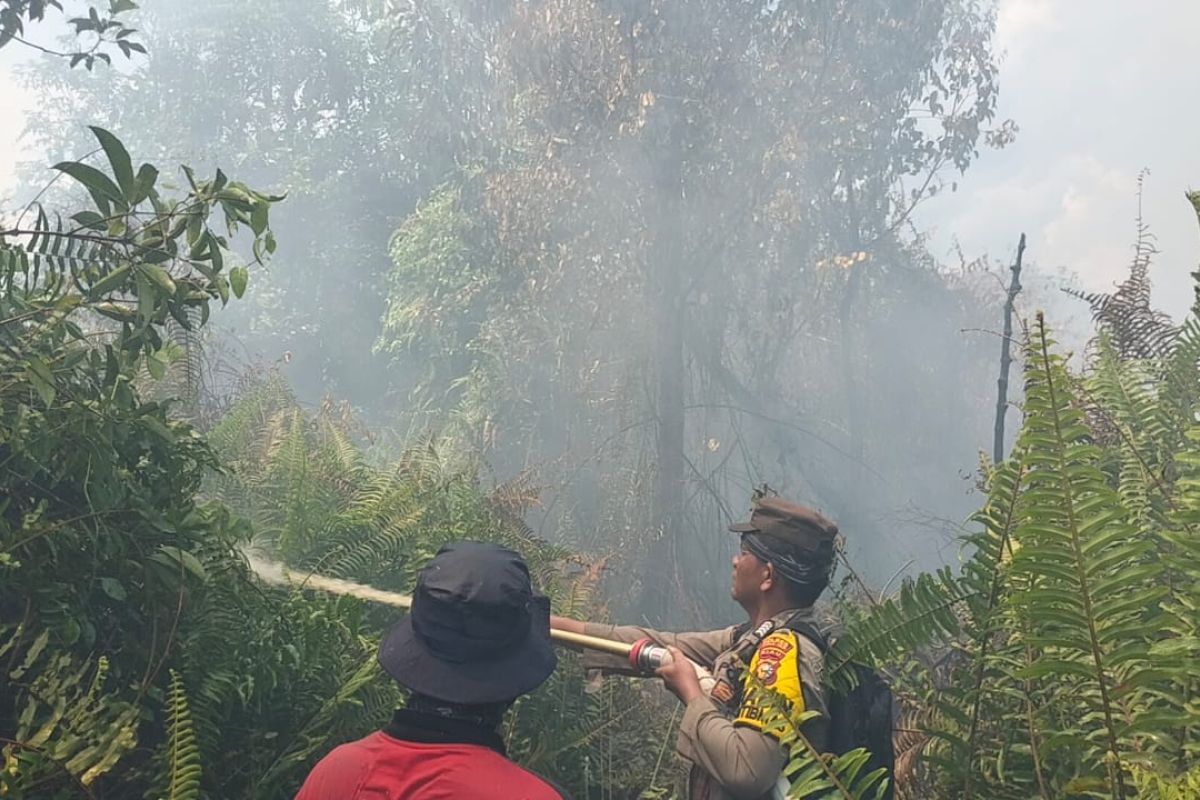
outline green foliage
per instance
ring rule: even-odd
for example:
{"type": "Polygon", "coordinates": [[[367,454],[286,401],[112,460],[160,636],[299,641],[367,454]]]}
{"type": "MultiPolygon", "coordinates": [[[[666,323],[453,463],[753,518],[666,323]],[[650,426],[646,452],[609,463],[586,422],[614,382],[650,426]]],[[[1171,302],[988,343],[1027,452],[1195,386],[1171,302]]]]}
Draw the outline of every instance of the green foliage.
{"type": "Polygon", "coordinates": [[[966,540],[972,548],[959,577],[922,578],[926,590],[850,614],[849,628],[835,646],[826,677],[834,691],[847,658],[870,658],[893,674],[907,712],[897,781],[911,796],[969,798],[1172,797],[1194,785],[1200,726],[1200,682],[1194,668],[1200,652],[1200,426],[1194,421],[1200,386],[1197,376],[1197,319],[1189,318],[1168,345],[1154,330],[1126,330],[1119,344],[1111,326],[1101,324],[1086,374],[1070,375],[1039,315],[1026,343],[1024,424],[1009,460],[987,470],[988,502],[975,518],[979,530],[966,540]]]}
{"type": "Polygon", "coordinates": [[[47,8],[63,11],[61,0],[0,0],[0,49],[14,41],[49,54],[67,58],[72,68],[82,63],[90,73],[98,60],[111,65],[110,49],[118,49],[128,59],[134,52],[145,54],[147,50],[131,36],[138,31],[127,26],[120,17],[138,7],[132,0],[109,0],[104,17],[95,6],[89,6],[87,16],[68,19],[81,48],[72,52],[57,52],[27,41],[24,37],[26,24],[44,21],[47,8]]]}
{"type": "Polygon", "coordinates": [[[377,348],[395,355],[411,348],[419,348],[419,355],[446,358],[468,347],[480,322],[480,299],[495,280],[483,262],[489,256],[481,249],[479,225],[463,202],[463,189],[453,184],[445,184],[434,191],[430,198],[408,217],[392,238],[389,253],[395,266],[389,277],[391,288],[377,348]]]}
{"type": "MultiPolygon", "coordinates": [[[[695,489],[704,497],[735,448],[795,461],[780,418],[840,431],[862,462],[873,425],[931,432],[875,456],[911,466],[956,416],[934,374],[948,368],[907,337],[901,353],[887,350],[889,314],[931,294],[954,313],[971,304],[895,235],[946,164],[965,168],[995,107],[995,65],[988,49],[994,17],[983,5],[643,3],[421,4],[390,18],[377,3],[270,2],[246,6],[246,25],[228,25],[229,5],[179,3],[202,26],[156,26],[167,69],[98,88],[60,92],[59,122],[86,108],[123,117],[158,148],[194,141],[296,179],[312,208],[292,220],[305,270],[273,276],[271,288],[321,296],[317,313],[263,302],[256,319],[279,338],[309,313],[307,339],[323,367],[360,368],[371,340],[391,358],[422,359],[424,412],[457,408],[478,442],[520,467],[610,459],[567,477],[603,499],[583,533],[609,523],[635,546],[683,514],[646,514],[647,475],[685,461],[630,432],[693,411],[695,489]],[[405,219],[389,247],[393,263],[382,332],[376,327],[383,235],[423,195],[431,199],[405,219]],[[911,394],[901,407],[861,408],[861,377],[911,394]],[[810,328],[839,329],[840,365],[806,342],[810,328]],[[321,334],[352,323],[361,346],[330,351],[321,334]],[[451,163],[486,165],[432,189],[451,163]],[[327,264],[371,264],[356,282],[327,264]],[[738,418],[683,404],[690,393],[738,418]],[[711,82],[755,67],[755,81],[711,82]],[[728,280],[747,263],[757,270],[747,281],[728,280]],[[195,70],[201,55],[230,69],[195,70]],[[764,426],[743,440],[742,416],[764,426]],[[811,316],[811,297],[837,297],[811,316]],[[397,108],[416,122],[397,133],[397,108]],[[919,106],[942,125],[917,124],[919,106]],[[779,413],[757,403],[778,395],[779,413]]],[[[63,160],[56,168],[91,204],[66,217],[37,208],[0,234],[0,712],[7,796],[68,797],[96,786],[112,796],[289,797],[312,761],[335,744],[374,729],[403,698],[373,660],[388,615],[354,600],[263,589],[240,553],[252,541],[294,565],[407,591],[423,561],[450,538],[491,538],[520,548],[559,612],[589,614],[601,570],[537,539],[520,521],[535,496],[521,481],[487,492],[478,481],[482,464],[435,436],[391,459],[362,450],[353,416],[330,404],[306,414],[277,373],[253,387],[204,440],[151,391],[179,356],[175,334],[205,326],[212,302],[244,295],[252,277],[227,251],[244,233],[255,260],[276,248],[267,215],[275,197],[188,170],[182,199],[162,195],[155,166],[135,163],[115,136],[93,128],[105,165],[63,160]]],[[[921,576],[873,611],[852,612],[826,672],[835,691],[851,658],[891,667],[907,703],[921,692],[932,797],[1176,796],[1194,790],[1200,723],[1200,425],[1200,321],[1176,330],[1150,309],[1144,235],[1128,282],[1115,295],[1090,297],[1106,335],[1084,380],[1069,374],[1040,324],[1028,346],[1026,424],[1011,460],[996,466],[963,575],[921,576]]],[[[568,655],[546,687],[518,703],[505,732],[512,753],[585,794],[634,793],[662,758],[651,694],[624,685],[586,696],[578,663],[568,655]]],[[[881,787],[858,753],[825,759],[800,737],[801,716],[783,732],[794,796],[869,796],[881,787]]],[[[92,47],[66,56],[90,69],[107,48],[143,53],[124,26],[94,11],[71,22],[92,47]]],[[[803,462],[794,476],[849,514],[866,499],[865,482],[803,462]]],[[[0,0],[0,47],[42,18],[53,0],[0,0]]],[[[111,0],[111,18],[134,5],[111,0]]]]}
{"type": "Polygon", "coordinates": [[[1133,782],[1136,787],[1138,800],[1192,800],[1200,795],[1200,766],[1185,774],[1174,777],[1167,777],[1134,765],[1132,772],[1133,782]]]}
{"type": "MultiPolygon", "coordinates": [[[[395,407],[388,393],[396,374],[372,349],[384,308],[388,240],[397,223],[454,165],[449,150],[461,131],[454,123],[424,110],[446,87],[410,88],[412,70],[399,53],[407,38],[397,27],[401,8],[392,2],[368,11],[360,0],[261,0],[252,4],[182,0],[155,0],[137,11],[140,35],[153,60],[135,58],[128,69],[108,70],[102,79],[37,62],[23,78],[40,101],[28,114],[30,133],[50,154],[81,152],[79,118],[124,132],[131,147],[153,159],[168,159],[183,151],[197,164],[238,164],[238,174],[253,185],[288,187],[288,203],[271,218],[281,249],[276,259],[288,268],[255,273],[245,300],[223,316],[223,326],[254,334],[241,339],[247,348],[271,361],[286,351],[293,358],[290,379],[303,400],[315,403],[329,390],[365,408],[390,413],[395,407]]],[[[39,163],[24,173],[31,182],[41,180],[39,163]]]]}
{"type": "Polygon", "coordinates": [[[535,574],[552,579],[548,564],[567,555],[531,538],[514,517],[505,524],[477,486],[476,463],[458,456],[434,438],[409,449],[394,463],[382,467],[370,464],[351,439],[355,426],[347,408],[326,403],[313,418],[299,410],[278,373],[273,373],[211,431],[211,439],[229,470],[212,478],[209,492],[252,522],[257,544],[282,557],[296,569],[315,569],[332,576],[351,578],[387,589],[410,590],[421,566],[446,542],[464,538],[497,538],[526,553],[535,574]]]}
{"type": "MultiPolygon", "coordinates": [[[[994,114],[995,66],[989,50],[994,18],[987,3],[945,2],[935,6],[839,2],[610,2],[539,0],[510,7],[434,2],[403,11],[404,57],[438,121],[453,119],[459,169],[405,217],[391,243],[387,305],[375,349],[417,375],[393,385],[408,395],[400,413],[419,427],[448,428],[508,473],[534,467],[563,478],[547,506],[547,529],[561,529],[565,541],[588,548],[598,530],[628,561],[622,595],[666,625],[724,614],[725,593],[697,583],[726,554],[717,522],[738,506],[748,474],[778,474],[856,531],[860,541],[876,539],[869,505],[898,506],[941,482],[914,478],[913,466],[942,458],[951,435],[964,456],[972,450],[961,391],[940,384],[943,362],[927,348],[944,346],[951,330],[914,329],[912,304],[939,308],[929,318],[972,317],[976,298],[926,267],[929,259],[896,235],[913,207],[940,187],[942,168],[968,166],[994,114]],[[864,462],[889,476],[865,492],[864,462]],[[893,476],[906,485],[903,500],[882,500],[893,476]],[[898,428],[909,432],[902,446],[863,444],[890,441],[898,428]],[[649,563],[670,565],[671,573],[650,575],[649,563]]],[[[963,371],[979,369],[983,360],[947,351],[963,371]]]]}
{"type": "Polygon", "coordinates": [[[1196,702],[1197,608],[1195,587],[1200,565],[1194,527],[1196,434],[1178,437],[1169,421],[1181,417],[1161,364],[1120,360],[1103,341],[1094,371],[1082,388],[1092,399],[1085,405],[1039,318],[1027,348],[1025,424],[1012,459],[992,473],[989,505],[979,517],[984,527],[961,581],[978,589],[965,611],[970,639],[960,643],[965,657],[954,662],[935,701],[930,761],[942,771],[937,779],[952,796],[1021,797],[1099,796],[1133,798],[1133,775],[1144,792],[1150,772],[1164,779],[1194,768],[1200,705],[1196,702]],[[1115,433],[1102,448],[1089,418],[1115,433]]]}
{"type": "MultiPolygon", "coordinates": [[[[175,358],[175,330],[194,331],[207,322],[210,303],[245,289],[245,274],[230,268],[226,239],[206,225],[211,212],[222,213],[230,238],[244,228],[256,257],[275,247],[265,211],[276,200],[218,175],[206,182],[183,170],[190,192],[180,201],[160,195],[154,167],[135,169],[121,142],[97,128],[106,170],[71,161],[58,166],[87,192],[92,204],[67,223],[43,213],[28,229],[16,224],[0,242],[4,350],[0,351],[0,453],[4,462],[0,580],[0,732],[7,739],[5,789],[11,796],[67,796],[75,786],[96,783],[117,796],[257,798],[291,796],[314,761],[337,744],[377,729],[403,700],[400,688],[380,673],[374,654],[391,613],[351,599],[264,590],[252,577],[241,550],[252,541],[293,564],[409,592],[421,565],[447,540],[480,537],[504,542],[525,553],[536,581],[562,612],[586,615],[599,571],[534,538],[520,518],[535,496],[522,479],[485,493],[478,481],[479,464],[431,438],[385,464],[373,463],[356,443],[363,431],[345,409],[327,403],[313,416],[301,411],[277,372],[252,386],[211,431],[211,444],[171,413],[171,403],[146,397],[175,358]]],[[[518,703],[505,733],[511,753],[574,787],[637,791],[649,770],[652,704],[637,691],[585,694],[578,660],[564,654],[562,668],[542,690],[518,703]],[[603,778],[614,758],[631,768],[603,778]]]]}
{"type": "Polygon", "coordinates": [[[109,660],[102,655],[93,662],[79,660],[52,645],[49,631],[43,631],[33,642],[27,642],[29,632],[21,626],[0,628],[0,654],[7,666],[6,679],[25,687],[19,699],[14,736],[4,739],[5,770],[0,775],[0,788],[7,797],[44,797],[32,793],[33,787],[60,785],[65,774],[70,780],[65,783],[89,788],[137,744],[138,708],[115,693],[104,690],[109,674],[109,660]]]}
{"type": "Polygon", "coordinates": [[[1030,465],[1026,495],[1032,506],[1016,533],[1020,546],[1013,560],[1013,577],[1024,585],[1014,596],[1014,611],[1028,622],[1026,638],[1036,655],[1022,673],[1031,680],[1075,678],[1068,706],[1066,696],[1039,708],[1039,722],[1047,739],[1070,741],[1087,772],[1103,774],[1114,798],[1126,796],[1123,766],[1142,742],[1137,734],[1138,717],[1149,705],[1140,685],[1149,673],[1148,642],[1157,637],[1161,618],[1154,611],[1166,592],[1157,579],[1163,567],[1153,555],[1153,540],[1135,533],[1129,514],[1099,468],[1100,450],[1093,444],[1078,402],[1072,396],[1063,360],[1054,354],[1040,318],[1027,351],[1026,420],[1021,436],[1024,462],[1030,465]]]}
{"type": "Polygon", "coordinates": [[[845,668],[852,662],[884,663],[897,652],[912,652],[931,643],[950,639],[958,632],[960,623],[956,611],[969,595],[969,590],[954,578],[948,567],[935,574],[922,574],[912,581],[906,581],[895,597],[873,607],[869,613],[860,613],[851,623],[854,634],[837,639],[827,656],[828,681],[836,688],[846,689],[853,678],[852,671],[845,668]]]}
{"type": "Polygon", "coordinates": [[[871,772],[863,771],[871,755],[860,748],[841,755],[820,754],[801,732],[800,726],[819,713],[810,711],[796,715],[778,736],[789,760],[783,774],[790,785],[787,797],[802,800],[806,798],[837,798],[841,800],[865,800],[882,797],[889,780],[882,769],[871,772]]]}
{"type": "MultiPolygon", "coordinates": [[[[306,404],[332,391],[373,415],[373,426],[435,430],[484,448],[502,475],[534,466],[561,480],[546,493],[546,531],[586,549],[602,530],[634,570],[663,520],[647,497],[657,454],[653,420],[687,416],[686,451],[663,454],[691,501],[671,517],[681,530],[715,532],[719,515],[742,502],[736,454],[748,454],[747,474],[777,471],[867,540],[878,511],[911,502],[959,517],[969,502],[939,477],[973,453],[974,420],[961,390],[982,391],[991,360],[952,332],[975,324],[981,304],[964,281],[937,273],[920,246],[906,247],[895,234],[919,199],[943,185],[940,169],[969,163],[995,112],[996,64],[989,51],[994,17],[988,3],[690,2],[656,0],[639,5],[551,0],[516,5],[318,0],[265,0],[252,4],[158,0],[138,13],[153,60],[93,81],[79,71],[40,68],[29,83],[39,102],[31,129],[53,151],[76,152],[80,116],[129,133],[143,153],[186,151],[207,162],[234,159],[255,183],[290,186],[289,203],[275,220],[288,268],[258,276],[248,301],[226,316],[269,361],[286,352],[292,385],[306,404]],[[687,365],[683,393],[654,408],[663,321],[677,321],[687,340],[674,362],[687,365]],[[857,473],[859,461],[887,476],[869,489],[857,473]],[[930,310],[918,328],[909,319],[914,302],[930,310]],[[856,386],[875,386],[874,399],[860,406],[856,386]],[[680,288],[678,307],[670,307],[666,285],[680,288]],[[941,461],[951,439],[959,456],[941,461]]],[[[724,539],[706,533],[677,548],[681,572],[662,581],[634,575],[630,599],[643,587],[693,581],[723,556],[724,539]]],[[[726,611],[724,590],[693,598],[709,617],[726,611]]],[[[903,530],[886,541],[920,541],[903,530]]]]}
{"type": "MultiPolygon", "coordinates": [[[[521,520],[521,513],[537,496],[520,480],[484,492],[478,482],[479,463],[459,455],[445,442],[432,437],[405,451],[396,460],[373,464],[352,440],[361,430],[347,409],[327,402],[312,417],[300,411],[279,374],[271,373],[212,430],[211,440],[229,469],[212,475],[206,491],[254,524],[254,546],[283,557],[296,570],[310,570],[410,593],[420,567],[446,542],[467,538],[502,542],[524,554],[538,588],[549,595],[556,613],[587,617],[597,610],[592,597],[602,565],[590,565],[534,537],[521,520]]],[[[585,677],[576,657],[561,651],[559,668],[541,689],[517,702],[504,728],[508,751],[520,761],[574,790],[627,791],[642,787],[651,769],[659,706],[640,686],[611,681],[595,695],[584,692],[585,677]]],[[[328,607],[329,622],[354,620],[362,634],[352,643],[324,650],[305,644],[304,623],[292,629],[290,646],[303,652],[294,667],[275,676],[281,694],[308,707],[283,749],[261,768],[256,793],[296,784],[313,762],[334,745],[377,729],[402,699],[401,690],[378,670],[375,658],[378,634],[393,622],[392,610],[367,607],[352,599],[307,598],[296,592],[288,600],[297,610],[328,607]],[[323,695],[306,693],[301,676],[340,672],[343,676],[323,695]]],[[[199,642],[192,674],[225,670],[199,642]]]]}
{"type": "Polygon", "coordinates": [[[169,734],[166,747],[168,765],[166,773],[169,777],[169,784],[164,800],[196,800],[200,795],[200,777],[202,768],[184,686],[179,674],[172,670],[170,674],[170,688],[167,702],[169,734]]]}
{"type": "Polygon", "coordinates": [[[139,384],[145,372],[161,374],[166,324],[204,324],[212,301],[228,299],[225,249],[240,223],[248,224],[255,253],[272,248],[267,209],[276,200],[218,175],[201,182],[184,166],[189,189],[180,199],[160,192],[157,168],[145,163],[136,170],[123,144],[106,130],[94,128],[107,168],[63,161],[57,168],[83,189],[92,202],[68,218],[39,211],[28,226],[20,219],[0,233],[0,495],[0,627],[4,632],[4,671],[0,673],[0,728],[18,765],[13,790],[56,796],[77,786],[118,780],[140,792],[151,782],[140,765],[119,770],[131,748],[158,749],[168,664],[174,657],[189,598],[201,594],[212,575],[204,549],[228,538],[233,529],[228,518],[195,502],[203,475],[216,464],[210,449],[188,425],[168,416],[169,404],[143,398],[139,384]],[[211,214],[224,216],[223,234],[208,225],[211,214]]]}

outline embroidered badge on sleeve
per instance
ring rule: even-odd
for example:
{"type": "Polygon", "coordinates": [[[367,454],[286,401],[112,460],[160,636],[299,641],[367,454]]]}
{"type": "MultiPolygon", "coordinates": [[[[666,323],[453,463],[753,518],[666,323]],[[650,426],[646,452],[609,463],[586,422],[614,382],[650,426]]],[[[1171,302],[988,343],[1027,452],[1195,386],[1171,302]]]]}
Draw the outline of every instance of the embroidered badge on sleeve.
{"type": "Polygon", "coordinates": [[[767,732],[778,723],[785,722],[784,715],[792,715],[805,711],[805,706],[799,668],[800,652],[795,632],[783,630],[775,632],[763,640],[752,659],[744,678],[743,703],[733,724],[767,732]]]}

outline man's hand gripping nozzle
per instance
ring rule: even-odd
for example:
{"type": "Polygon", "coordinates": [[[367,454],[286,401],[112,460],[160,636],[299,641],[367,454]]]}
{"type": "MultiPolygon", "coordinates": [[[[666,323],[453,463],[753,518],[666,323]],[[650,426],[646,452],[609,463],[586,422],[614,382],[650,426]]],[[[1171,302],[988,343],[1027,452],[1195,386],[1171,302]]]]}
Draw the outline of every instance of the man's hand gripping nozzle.
{"type": "MultiPolygon", "coordinates": [[[[629,653],[629,660],[632,667],[641,675],[653,676],[658,668],[670,665],[673,661],[672,655],[667,648],[657,644],[649,639],[641,639],[633,644],[629,653]]],[[[709,695],[715,683],[715,679],[710,671],[696,663],[689,661],[696,673],[700,683],[701,688],[705,695],[709,695]]]]}

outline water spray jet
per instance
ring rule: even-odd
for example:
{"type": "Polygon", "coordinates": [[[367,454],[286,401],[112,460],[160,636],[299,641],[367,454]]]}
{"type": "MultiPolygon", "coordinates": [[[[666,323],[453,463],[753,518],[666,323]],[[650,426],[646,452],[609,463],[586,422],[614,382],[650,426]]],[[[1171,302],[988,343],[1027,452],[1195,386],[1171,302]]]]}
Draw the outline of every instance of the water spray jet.
{"type": "MultiPolygon", "coordinates": [[[[266,584],[297,589],[310,589],[343,596],[352,596],[363,600],[406,610],[411,608],[412,600],[410,596],[312,572],[292,575],[284,564],[244,552],[250,567],[266,584]]],[[[607,639],[551,628],[550,634],[554,643],[572,648],[592,650],[625,658],[640,674],[649,675],[657,668],[672,663],[671,654],[666,648],[646,640],[628,644],[607,639]]],[[[706,673],[700,672],[702,679],[706,673]]]]}

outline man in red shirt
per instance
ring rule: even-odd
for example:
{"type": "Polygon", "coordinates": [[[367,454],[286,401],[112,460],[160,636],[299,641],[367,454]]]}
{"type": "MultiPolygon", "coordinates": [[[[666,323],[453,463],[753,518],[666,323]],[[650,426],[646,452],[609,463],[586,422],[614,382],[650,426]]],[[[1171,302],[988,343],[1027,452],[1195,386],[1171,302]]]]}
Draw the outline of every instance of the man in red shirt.
{"type": "Polygon", "coordinates": [[[392,628],[381,643],[378,659],[384,671],[412,692],[406,704],[383,730],[336,748],[313,768],[295,800],[565,800],[565,795],[547,781],[508,760],[498,727],[515,699],[541,685],[557,665],[549,634],[549,601],[533,593],[528,569],[518,553],[490,543],[462,542],[445,545],[420,573],[410,614],[392,628]]]}

